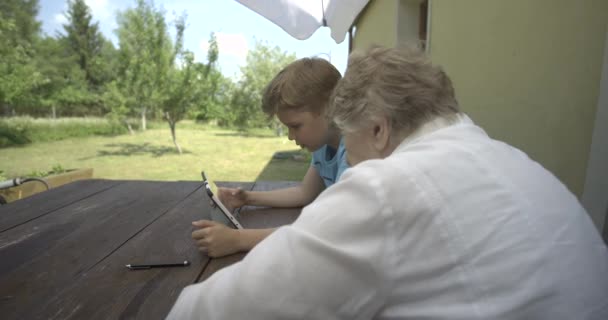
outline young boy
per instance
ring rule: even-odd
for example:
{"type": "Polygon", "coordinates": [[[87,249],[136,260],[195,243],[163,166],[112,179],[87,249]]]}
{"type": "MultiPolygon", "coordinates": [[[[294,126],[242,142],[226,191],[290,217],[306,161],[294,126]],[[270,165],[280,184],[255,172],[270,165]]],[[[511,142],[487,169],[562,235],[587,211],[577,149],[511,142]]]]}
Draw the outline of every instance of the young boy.
{"type": "MultiPolygon", "coordinates": [[[[326,60],[315,58],[304,58],[291,63],[276,75],[266,88],[263,96],[262,107],[265,113],[270,116],[276,115],[280,121],[288,127],[289,133],[288,138],[295,141],[297,145],[313,153],[311,164],[300,185],[295,187],[263,192],[247,191],[239,189],[218,188],[218,197],[231,210],[246,205],[278,207],[296,207],[305,206],[310,203],[326,188],[337,182],[343,171],[348,168],[345,151],[339,130],[326,118],[325,111],[331,94],[341,76],[338,70],[326,60]]],[[[201,251],[206,251],[210,257],[219,257],[241,251],[249,251],[276,229],[248,229],[234,230],[214,221],[200,220],[192,223],[197,229],[191,234],[201,251]]]]}

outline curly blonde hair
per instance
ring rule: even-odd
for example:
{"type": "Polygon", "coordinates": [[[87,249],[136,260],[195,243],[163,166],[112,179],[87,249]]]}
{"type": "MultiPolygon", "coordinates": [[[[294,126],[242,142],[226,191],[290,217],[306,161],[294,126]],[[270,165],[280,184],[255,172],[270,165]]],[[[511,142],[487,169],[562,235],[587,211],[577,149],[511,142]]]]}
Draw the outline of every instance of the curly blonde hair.
{"type": "Polygon", "coordinates": [[[289,109],[293,110],[317,112],[324,115],[332,92],[341,77],[340,72],[329,62],[320,58],[303,58],[293,62],[280,71],[267,86],[263,92],[262,103],[262,109],[270,118],[281,110],[289,109]]]}
{"type": "Polygon", "coordinates": [[[331,98],[328,110],[328,115],[343,132],[351,132],[361,128],[371,119],[386,117],[390,122],[394,132],[411,133],[424,123],[438,116],[449,116],[458,113],[459,109],[451,81],[441,67],[431,64],[429,57],[417,47],[395,48],[372,47],[365,52],[355,52],[350,55],[347,69],[343,78],[337,85],[331,98]]]}

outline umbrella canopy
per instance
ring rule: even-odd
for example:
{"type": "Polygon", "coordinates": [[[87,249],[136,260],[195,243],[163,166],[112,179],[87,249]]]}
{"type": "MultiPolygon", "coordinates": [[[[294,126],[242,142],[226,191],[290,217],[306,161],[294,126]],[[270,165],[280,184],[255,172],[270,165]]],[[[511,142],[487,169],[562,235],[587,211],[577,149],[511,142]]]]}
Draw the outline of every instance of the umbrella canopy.
{"type": "Polygon", "coordinates": [[[357,16],[363,9],[370,0],[278,0],[274,1],[260,0],[236,0],[240,3],[261,15],[274,23],[280,27],[293,37],[302,40],[309,38],[320,26],[328,26],[331,30],[331,36],[337,43],[341,43],[344,39],[347,32],[353,23],[357,16]]]}

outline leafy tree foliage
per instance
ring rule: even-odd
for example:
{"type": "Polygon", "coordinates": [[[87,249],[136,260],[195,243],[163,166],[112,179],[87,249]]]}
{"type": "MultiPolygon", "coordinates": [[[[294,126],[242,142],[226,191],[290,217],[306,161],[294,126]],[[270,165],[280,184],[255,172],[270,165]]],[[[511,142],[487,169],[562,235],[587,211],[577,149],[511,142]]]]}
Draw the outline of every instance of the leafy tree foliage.
{"type": "Polygon", "coordinates": [[[100,59],[101,53],[105,40],[99,31],[98,22],[93,22],[89,7],[86,4],[84,0],[68,0],[68,8],[65,14],[68,23],[63,25],[65,32],[64,38],[72,54],[76,55],[78,64],[85,74],[85,78],[89,86],[93,87],[99,85],[101,81],[100,59]]]}
{"type": "Polygon", "coordinates": [[[37,46],[36,67],[38,71],[42,76],[42,80],[36,88],[33,93],[37,96],[38,106],[35,110],[30,110],[29,114],[50,114],[53,118],[63,115],[102,115],[99,111],[94,108],[88,108],[94,97],[87,88],[86,81],[86,77],[84,72],[77,63],[77,57],[69,52],[65,39],[46,37],[38,42],[37,46]]]}
{"type": "Polygon", "coordinates": [[[43,80],[40,74],[36,69],[33,57],[35,56],[34,45],[39,36],[40,24],[36,19],[38,11],[38,0],[2,0],[0,4],[0,100],[5,114],[15,114],[16,110],[35,102],[30,92],[43,80]]]}
{"type": "Polygon", "coordinates": [[[164,14],[161,10],[154,7],[154,5],[143,0],[137,0],[135,8],[129,9],[118,14],[119,61],[118,76],[123,95],[130,97],[127,106],[131,109],[136,110],[141,114],[142,130],[146,130],[146,113],[155,111],[162,98],[159,94],[158,88],[163,84],[172,65],[174,53],[164,14]]]}
{"type": "Polygon", "coordinates": [[[278,47],[274,47],[259,41],[257,41],[253,50],[249,51],[246,60],[246,65],[241,68],[242,75],[233,92],[230,107],[234,117],[234,125],[242,128],[272,126],[272,119],[268,119],[261,109],[261,104],[262,94],[265,87],[280,70],[296,59],[295,54],[289,54],[283,51],[278,47]]]}
{"type": "Polygon", "coordinates": [[[286,65],[296,59],[294,55],[258,40],[249,54],[238,78],[225,77],[218,68],[221,53],[216,36],[211,34],[206,58],[200,59],[184,48],[184,32],[187,26],[184,16],[168,23],[165,12],[148,0],[134,0],[134,6],[116,14],[118,48],[102,35],[99,28],[84,0],[69,0],[65,16],[67,21],[62,32],[52,36],[40,34],[40,22],[36,20],[39,6],[37,0],[2,0],[0,4],[0,114],[7,116],[18,114],[38,116],[107,116],[123,123],[133,132],[131,125],[136,117],[141,119],[141,128],[145,130],[148,117],[167,120],[176,148],[181,152],[176,136],[176,126],[182,119],[191,118],[200,121],[212,121],[223,126],[235,126],[243,128],[274,126],[277,120],[268,119],[261,111],[261,95],[268,82],[286,65]],[[170,36],[169,25],[175,26],[174,38],[170,36]]]}

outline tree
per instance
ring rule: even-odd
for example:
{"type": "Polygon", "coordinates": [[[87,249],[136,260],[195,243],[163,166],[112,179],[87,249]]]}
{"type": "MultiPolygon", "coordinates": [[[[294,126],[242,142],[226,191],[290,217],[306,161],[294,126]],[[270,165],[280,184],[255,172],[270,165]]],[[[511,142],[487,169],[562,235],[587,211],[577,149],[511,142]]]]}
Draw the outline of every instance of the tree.
{"type": "Polygon", "coordinates": [[[161,91],[169,70],[172,65],[173,49],[163,13],[150,4],[143,0],[137,0],[136,8],[128,9],[118,15],[119,61],[119,83],[123,96],[130,97],[128,108],[138,110],[141,116],[142,130],[146,130],[146,114],[156,108],[162,99],[161,91]]]}
{"type": "Polygon", "coordinates": [[[99,55],[94,58],[92,63],[91,68],[96,80],[99,84],[98,89],[103,89],[106,84],[116,80],[116,71],[119,66],[118,54],[118,50],[114,46],[112,42],[106,39],[103,39],[101,49],[99,55]]]}
{"type": "Polygon", "coordinates": [[[4,106],[5,113],[14,113],[15,107],[30,104],[34,101],[31,91],[43,80],[36,68],[33,61],[34,51],[34,43],[38,37],[40,29],[40,23],[36,19],[38,11],[38,0],[2,0],[0,4],[0,103],[4,106]]]}
{"type": "Polygon", "coordinates": [[[257,40],[254,49],[249,52],[246,59],[246,65],[241,68],[241,78],[236,87],[233,93],[230,108],[234,116],[234,122],[233,124],[241,128],[270,126],[273,122],[265,116],[261,109],[261,103],[263,90],[276,74],[288,64],[292,62],[296,59],[295,55],[284,52],[277,46],[272,47],[257,40]]]}
{"type": "Polygon", "coordinates": [[[3,35],[10,39],[10,43],[26,47],[30,46],[36,39],[39,34],[41,24],[36,18],[39,8],[38,0],[4,0],[0,2],[0,16],[4,22],[12,22],[14,25],[13,32],[3,35]]]}
{"type": "Polygon", "coordinates": [[[129,97],[124,96],[120,88],[119,82],[116,80],[106,84],[102,99],[105,105],[109,106],[111,111],[106,115],[111,119],[125,124],[131,135],[135,134],[134,132],[128,118],[132,115],[132,110],[127,106],[130,105],[129,97]]]}
{"type": "Polygon", "coordinates": [[[99,85],[101,81],[99,71],[96,67],[100,55],[105,41],[99,30],[98,22],[93,23],[90,11],[84,0],[68,0],[68,8],[65,14],[68,23],[63,25],[65,32],[64,37],[72,53],[76,55],[78,64],[84,72],[86,80],[90,87],[95,87],[99,85]]]}
{"type": "Polygon", "coordinates": [[[193,117],[200,121],[216,120],[219,126],[224,126],[232,125],[235,121],[234,115],[231,111],[230,105],[232,100],[232,96],[235,91],[235,85],[231,78],[226,77],[217,69],[212,69],[209,73],[205,82],[200,85],[201,96],[192,110],[194,113],[193,117]]]}
{"type": "Polygon", "coordinates": [[[177,142],[176,135],[176,124],[184,118],[190,108],[213,90],[213,85],[208,85],[209,75],[214,74],[219,53],[214,34],[211,35],[210,44],[207,57],[207,64],[195,63],[193,53],[183,49],[183,34],[185,27],[185,16],[182,17],[176,21],[176,37],[174,59],[174,65],[169,71],[169,75],[166,80],[163,104],[164,116],[169,125],[171,132],[174,145],[180,154],[182,153],[181,148],[177,142]],[[177,68],[177,58],[181,63],[181,67],[177,68]]]}
{"type": "Polygon", "coordinates": [[[209,43],[207,54],[207,63],[203,69],[202,78],[205,81],[199,81],[197,91],[198,89],[198,99],[191,110],[191,116],[199,121],[206,121],[212,119],[218,119],[221,114],[221,112],[219,104],[224,102],[220,94],[223,84],[226,80],[216,66],[219,55],[219,51],[216,37],[214,33],[211,33],[208,43],[209,43]]]}
{"type": "Polygon", "coordinates": [[[65,38],[59,38],[45,37],[38,42],[36,46],[36,67],[42,76],[42,81],[36,88],[35,93],[38,98],[38,103],[46,110],[50,110],[52,118],[55,118],[59,112],[70,115],[79,114],[90,114],[91,110],[85,107],[91,103],[92,98],[91,94],[87,88],[86,77],[84,71],[79,66],[77,62],[77,56],[71,53],[69,49],[65,38]]]}

